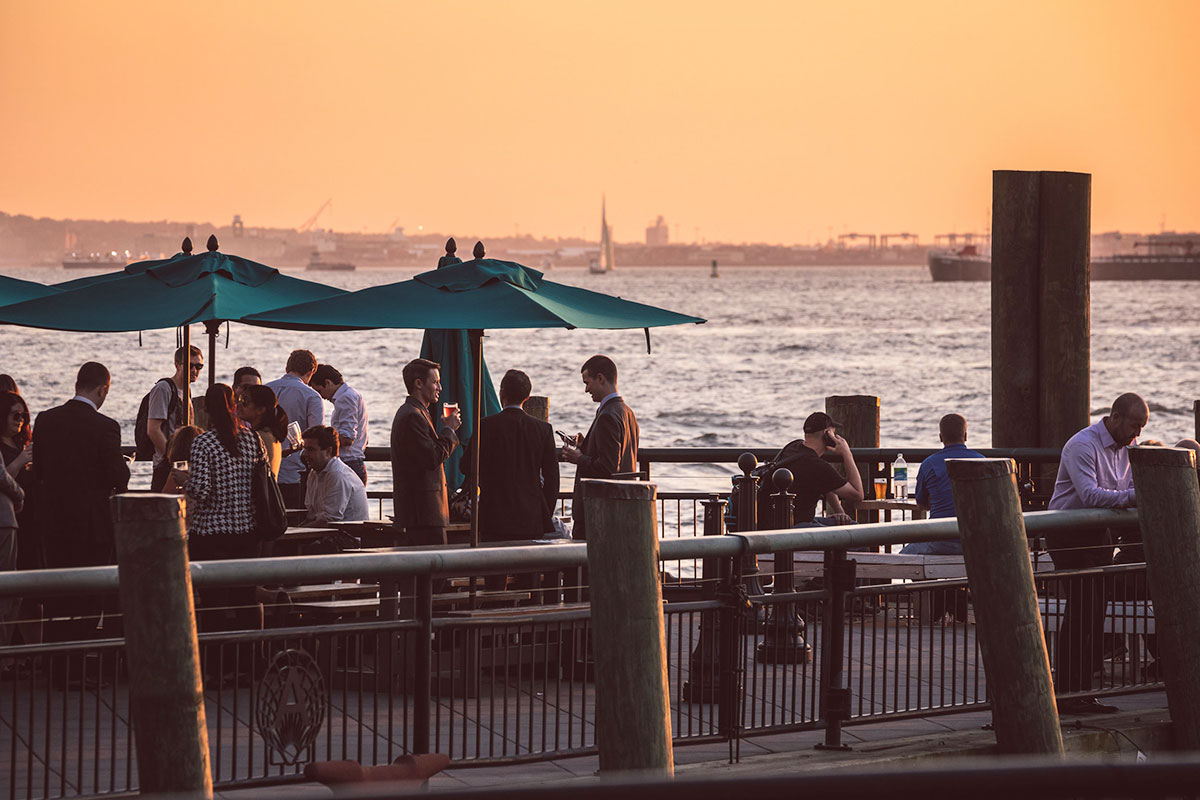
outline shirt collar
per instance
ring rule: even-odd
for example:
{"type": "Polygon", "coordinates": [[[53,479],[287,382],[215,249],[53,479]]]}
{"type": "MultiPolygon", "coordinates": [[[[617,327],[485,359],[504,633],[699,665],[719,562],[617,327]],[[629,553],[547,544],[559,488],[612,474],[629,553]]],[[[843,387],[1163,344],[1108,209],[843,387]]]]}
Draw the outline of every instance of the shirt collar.
{"type": "Polygon", "coordinates": [[[514,404],[510,405],[504,406],[502,410],[506,410],[513,409],[519,410],[523,412],[524,410],[522,406],[518,404],[514,404]]]}
{"type": "Polygon", "coordinates": [[[619,398],[621,396],[619,392],[614,391],[602,398],[598,406],[597,413],[611,400],[615,398],[619,398]]]}
{"type": "Polygon", "coordinates": [[[338,387],[331,396],[330,400],[332,401],[337,399],[343,392],[349,386],[344,382],[340,384],[339,383],[338,387]]]}
{"type": "Polygon", "coordinates": [[[86,404],[90,406],[94,410],[98,410],[96,404],[90,399],[84,396],[76,395],[72,399],[86,404]]]}
{"type": "Polygon", "coordinates": [[[1101,444],[1105,448],[1115,450],[1121,448],[1117,444],[1108,430],[1103,417],[1096,425],[1101,444]]]}

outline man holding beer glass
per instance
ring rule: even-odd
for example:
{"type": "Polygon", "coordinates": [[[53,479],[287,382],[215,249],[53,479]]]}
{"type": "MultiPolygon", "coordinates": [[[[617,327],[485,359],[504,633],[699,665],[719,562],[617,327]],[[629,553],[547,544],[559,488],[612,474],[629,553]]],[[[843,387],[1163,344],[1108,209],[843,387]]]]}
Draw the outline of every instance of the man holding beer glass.
{"type": "Polygon", "coordinates": [[[393,484],[394,526],[405,529],[407,544],[446,544],[445,529],[449,522],[448,498],[443,463],[459,443],[457,432],[462,422],[457,405],[445,405],[443,418],[435,421],[428,410],[441,393],[440,364],[424,359],[414,359],[401,372],[409,396],[395,414],[390,437],[393,484]]]}

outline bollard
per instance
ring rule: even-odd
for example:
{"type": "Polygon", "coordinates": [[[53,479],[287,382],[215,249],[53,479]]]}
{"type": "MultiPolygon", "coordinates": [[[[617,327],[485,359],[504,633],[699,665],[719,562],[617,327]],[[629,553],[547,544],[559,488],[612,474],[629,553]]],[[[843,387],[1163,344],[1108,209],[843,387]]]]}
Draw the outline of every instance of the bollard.
{"type": "Polygon", "coordinates": [[[543,422],[549,422],[548,396],[531,396],[523,403],[523,408],[528,415],[543,422]]]}
{"type": "MultiPolygon", "coordinates": [[[[843,428],[839,432],[852,448],[880,448],[880,398],[876,396],[853,395],[855,396],[830,396],[825,398],[825,411],[833,419],[843,423],[843,428]]],[[[873,471],[877,468],[863,463],[859,466],[864,492],[864,499],[871,499],[873,495],[873,471]]],[[[846,511],[853,518],[857,517],[853,503],[846,503],[846,511]]],[[[872,512],[871,522],[878,521],[878,512],[872,512]]],[[[844,470],[840,463],[834,466],[840,473],[844,470]]]]}
{"type": "Polygon", "coordinates": [[[130,493],[116,496],[110,500],[114,523],[129,676],[131,714],[134,728],[141,793],[170,794],[193,798],[212,798],[212,787],[200,663],[186,541],[183,498],[173,495],[130,493]]]}
{"type": "Polygon", "coordinates": [[[1195,452],[1184,448],[1132,447],[1130,454],[1151,597],[1154,601],[1154,614],[1167,697],[1177,749],[1187,751],[1200,751],[1200,673],[1194,668],[1200,658],[1200,529],[1200,485],[1196,481],[1195,452]]]}
{"type": "Polygon", "coordinates": [[[977,621],[976,629],[986,672],[998,749],[1002,754],[1063,754],[1063,745],[1048,656],[1018,492],[1014,464],[1011,459],[948,459],[946,463],[951,480],[971,593],[977,621]]]}
{"type": "Polygon", "coordinates": [[[656,486],[642,481],[584,480],[583,484],[588,523],[587,553],[590,576],[596,699],[596,735],[601,773],[636,771],[666,777],[674,775],[668,679],[656,519],[656,486]]]}

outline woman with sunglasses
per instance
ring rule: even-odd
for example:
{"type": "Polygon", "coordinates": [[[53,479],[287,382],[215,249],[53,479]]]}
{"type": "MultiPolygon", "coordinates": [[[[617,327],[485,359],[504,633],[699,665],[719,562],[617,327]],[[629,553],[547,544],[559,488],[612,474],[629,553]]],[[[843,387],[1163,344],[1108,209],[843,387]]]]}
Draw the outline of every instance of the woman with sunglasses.
{"type": "MultiPolygon", "coordinates": [[[[29,481],[27,467],[31,460],[31,439],[28,409],[23,399],[14,392],[0,392],[0,456],[4,459],[5,469],[0,471],[0,571],[17,569],[18,548],[17,531],[25,515],[21,513],[24,507],[25,493],[21,484],[29,481]]],[[[16,618],[21,602],[20,598],[1,598],[0,603],[0,646],[7,646],[11,639],[12,620],[16,618]]]]}

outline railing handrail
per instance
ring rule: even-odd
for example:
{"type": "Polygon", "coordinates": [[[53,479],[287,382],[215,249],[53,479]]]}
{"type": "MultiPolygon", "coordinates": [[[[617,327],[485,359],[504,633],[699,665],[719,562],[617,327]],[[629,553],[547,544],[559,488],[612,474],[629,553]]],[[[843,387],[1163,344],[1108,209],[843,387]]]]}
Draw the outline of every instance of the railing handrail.
{"type": "MultiPolygon", "coordinates": [[[[448,550],[412,550],[384,553],[356,553],[195,562],[190,565],[192,583],[197,586],[220,586],[300,583],[356,576],[471,575],[576,568],[587,564],[586,543],[565,542],[558,544],[448,550]]],[[[831,527],[813,527],[660,540],[660,557],[665,561],[789,551],[846,550],[866,546],[952,539],[960,536],[956,518],[831,527]]],[[[56,595],[79,591],[92,592],[116,591],[120,586],[117,566],[0,572],[0,597],[56,595]]],[[[1026,532],[1035,535],[1096,527],[1129,528],[1138,526],[1137,510],[1083,509],[1078,510],[1024,512],[1026,532]]]]}

